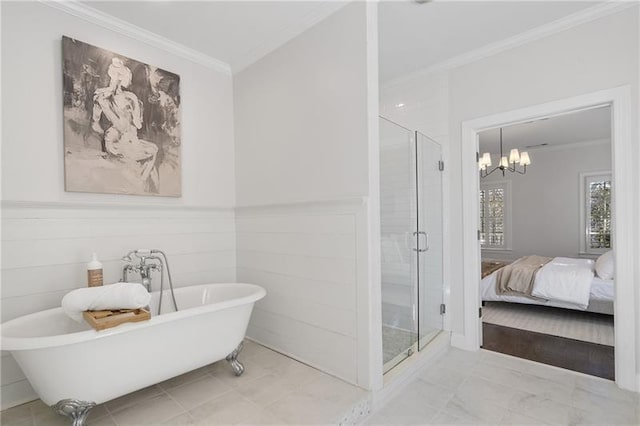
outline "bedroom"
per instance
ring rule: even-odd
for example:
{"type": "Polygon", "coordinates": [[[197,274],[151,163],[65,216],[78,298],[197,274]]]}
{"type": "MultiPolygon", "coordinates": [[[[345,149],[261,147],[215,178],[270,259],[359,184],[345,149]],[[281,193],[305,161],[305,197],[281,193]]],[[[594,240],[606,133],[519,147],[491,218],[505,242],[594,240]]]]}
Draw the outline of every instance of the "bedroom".
{"type": "Polygon", "coordinates": [[[614,301],[612,234],[612,207],[611,110],[608,105],[591,108],[489,130],[479,133],[480,195],[479,199],[482,276],[480,291],[483,308],[483,348],[614,380],[614,301]],[[504,170],[500,167],[503,156],[508,164],[504,170]]]}

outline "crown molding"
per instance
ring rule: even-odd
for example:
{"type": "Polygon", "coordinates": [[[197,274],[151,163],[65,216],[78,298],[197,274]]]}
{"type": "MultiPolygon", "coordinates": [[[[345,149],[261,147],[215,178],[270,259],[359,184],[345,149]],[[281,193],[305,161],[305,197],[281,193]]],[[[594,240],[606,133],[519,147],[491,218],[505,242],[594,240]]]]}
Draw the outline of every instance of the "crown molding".
{"type": "Polygon", "coordinates": [[[638,5],[637,1],[628,1],[608,0],[580,11],[516,35],[484,46],[451,58],[433,65],[390,80],[382,85],[383,89],[399,85],[416,78],[439,72],[444,72],[474,62],[496,55],[500,53],[541,39],[567,30],[638,5]]]}
{"type": "Polygon", "coordinates": [[[222,73],[231,75],[231,68],[229,64],[209,56],[198,51],[142,28],[91,7],[76,0],[38,0],[43,4],[74,16],[107,29],[134,39],[181,57],[193,62],[222,73]]]}

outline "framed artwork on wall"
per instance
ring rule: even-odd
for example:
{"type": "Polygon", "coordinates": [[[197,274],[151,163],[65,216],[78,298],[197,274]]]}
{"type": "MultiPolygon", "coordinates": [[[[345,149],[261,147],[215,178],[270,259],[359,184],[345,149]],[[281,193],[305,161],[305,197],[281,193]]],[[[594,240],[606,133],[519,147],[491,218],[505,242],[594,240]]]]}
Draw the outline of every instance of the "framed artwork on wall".
{"type": "Polygon", "coordinates": [[[178,75],[95,46],[64,36],[62,40],[63,68],[63,83],[65,190],[71,192],[82,192],[181,197],[181,161],[180,79],[178,75]]]}

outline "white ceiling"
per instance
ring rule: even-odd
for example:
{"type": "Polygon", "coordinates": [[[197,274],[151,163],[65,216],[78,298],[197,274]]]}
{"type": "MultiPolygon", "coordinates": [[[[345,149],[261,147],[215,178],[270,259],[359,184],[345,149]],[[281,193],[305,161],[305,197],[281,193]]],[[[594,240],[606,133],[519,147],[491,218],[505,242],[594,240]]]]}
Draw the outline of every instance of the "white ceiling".
{"type": "MultiPolygon", "coordinates": [[[[611,114],[610,107],[603,107],[549,118],[510,126],[503,128],[503,153],[507,156],[510,149],[515,148],[527,150],[527,147],[546,143],[550,146],[554,146],[611,138],[611,114]]],[[[480,153],[490,152],[495,154],[499,153],[499,129],[492,129],[479,134],[480,153]]]]}
{"type": "Polygon", "coordinates": [[[239,71],[296,36],[345,5],[344,1],[175,1],[83,1],[84,4],[103,12],[196,50],[230,65],[233,72],[239,71]]]}
{"type": "MultiPolygon", "coordinates": [[[[102,1],[84,0],[84,4],[229,64],[233,72],[238,72],[344,6],[347,1],[181,1],[102,1]]],[[[582,10],[597,3],[581,1],[439,1],[420,4],[412,0],[381,1],[379,8],[379,27],[380,79],[382,83],[418,70],[427,68],[462,54],[515,35],[582,10]]]]}
{"type": "Polygon", "coordinates": [[[380,81],[384,83],[399,77],[434,65],[457,56],[567,16],[597,4],[593,2],[573,1],[441,1],[420,4],[413,1],[381,1],[378,15],[379,27],[380,81]]]}

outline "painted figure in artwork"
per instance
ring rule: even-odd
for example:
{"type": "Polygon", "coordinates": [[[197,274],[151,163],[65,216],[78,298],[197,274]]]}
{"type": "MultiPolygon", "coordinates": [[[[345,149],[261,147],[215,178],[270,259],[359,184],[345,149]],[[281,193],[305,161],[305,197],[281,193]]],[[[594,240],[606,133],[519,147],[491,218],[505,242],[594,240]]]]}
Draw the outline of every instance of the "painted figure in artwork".
{"type": "Polygon", "coordinates": [[[154,196],[181,196],[182,153],[180,107],[180,75],[68,37],[62,37],[63,69],[65,191],[154,196]]]}
{"type": "Polygon", "coordinates": [[[91,124],[91,128],[97,133],[102,135],[102,146],[103,156],[116,158],[127,163],[137,171],[146,191],[153,192],[157,190],[159,177],[156,162],[159,147],[155,144],[138,138],[138,130],[142,128],[143,116],[143,109],[142,104],[134,92],[126,90],[132,82],[132,71],[118,58],[113,58],[107,72],[110,79],[109,86],[95,89],[93,99],[94,103],[91,124]],[[103,114],[111,125],[106,130],[102,128],[100,122],[103,114]]]}

